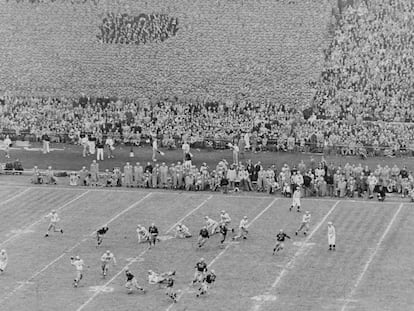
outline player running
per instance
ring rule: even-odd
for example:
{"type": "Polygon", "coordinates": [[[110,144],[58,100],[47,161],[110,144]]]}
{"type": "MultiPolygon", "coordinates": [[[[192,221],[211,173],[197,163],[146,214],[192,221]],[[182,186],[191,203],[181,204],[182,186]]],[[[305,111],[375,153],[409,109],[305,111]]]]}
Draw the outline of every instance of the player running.
{"type": "Polygon", "coordinates": [[[292,198],[292,204],[290,208],[289,207],[289,211],[292,211],[293,208],[296,208],[298,213],[299,211],[300,213],[301,201],[300,203],[301,192],[299,187],[297,186],[295,190],[294,191],[292,198]]]}
{"type": "Polygon", "coordinates": [[[2,249],[0,252],[0,273],[3,273],[5,270],[8,263],[8,258],[7,253],[5,249],[2,249]]]}
{"type": "Polygon", "coordinates": [[[299,235],[298,234],[303,228],[304,230],[303,232],[305,236],[306,235],[309,230],[309,224],[311,219],[311,215],[309,211],[306,211],[305,216],[304,214],[302,218],[302,222],[301,224],[295,233],[295,235],[299,235]]]}
{"type": "Polygon", "coordinates": [[[276,236],[276,240],[277,239],[276,243],[273,249],[273,255],[277,252],[283,249],[284,248],[284,244],[285,238],[289,238],[290,240],[290,236],[283,232],[283,230],[282,228],[276,236]]]}
{"type": "Polygon", "coordinates": [[[101,264],[102,274],[103,278],[105,278],[107,274],[109,267],[110,262],[113,261],[114,267],[117,264],[115,256],[108,250],[101,256],[101,264]]]}
{"type": "Polygon", "coordinates": [[[171,275],[167,277],[166,282],[166,295],[170,297],[173,301],[175,304],[177,301],[177,293],[173,291],[174,282],[175,282],[172,276],[173,275],[171,275]]]}
{"type": "Polygon", "coordinates": [[[230,231],[230,228],[233,233],[235,229],[230,227],[231,222],[231,218],[228,213],[224,210],[222,210],[220,215],[221,221],[221,223],[224,223],[230,231]]]}
{"type": "Polygon", "coordinates": [[[223,223],[220,223],[219,227],[219,231],[222,237],[221,241],[219,242],[222,244],[224,243],[227,235],[228,230],[227,226],[223,223]]]}
{"type": "Polygon", "coordinates": [[[180,223],[178,223],[176,228],[175,237],[178,238],[188,238],[192,237],[192,236],[188,228],[184,224],[180,223]]]}
{"type": "Polygon", "coordinates": [[[136,229],[138,241],[139,245],[141,243],[145,243],[150,241],[150,235],[148,231],[144,226],[138,225],[137,224],[137,229],[136,229]]]}
{"type": "Polygon", "coordinates": [[[218,232],[219,223],[208,216],[205,216],[206,226],[207,230],[210,231],[211,235],[213,235],[218,232]]]}
{"type": "Polygon", "coordinates": [[[197,241],[199,249],[200,248],[206,243],[207,239],[209,239],[210,236],[206,226],[204,226],[200,231],[199,233],[198,242],[197,241]]]}
{"type": "Polygon", "coordinates": [[[53,228],[53,232],[61,232],[63,235],[63,229],[59,228],[61,229],[58,228],[58,223],[60,220],[56,210],[52,210],[49,214],[44,217],[46,218],[50,218],[50,221],[45,237],[49,237],[49,233],[53,228]]]}
{"type": "Polygon", "coordinates": [[[135,277],[130,271],[127,267],[127,269],[125,269],[126,280],[127,279],[125,286],[128,290],[128,294],[131,294],[133,290],[133,287],[140,290],[140,291],[145,293],[145,289],[139,285],[135,277]]]}
{"type": "Polygon", "coordinates": [[[333,222],[328,222],[328,238],[329,250],[334,250],[335,252],[336,236],[336,232],[335,228],[332,223],[333,222]]]}
{"type": "Polygon", "coordinates": [[[204,278],[198,293],[197,292],[196,297],[198,297],[202,295],[207,294],[209,288],[212,286],[216,279],[215,271],[213,270],[212,269],[209,273],[208,272],[204,278]]]}
{"type": "Polygon", "coordinates": [[[83,260],[78,256],[74,257],[72,257],[70,258],[71,262],[71,265],[75,266],[76,270],[76,277],[74,280],[73,286],[76,288],[77,287],[78,287],[80,281],[83,277],[83,271],[84,265],[85,265],[83,260]]]}
{"type": "Polygon", "coordinates": [[[201,283],[204,280],[205,274],[207,271],[207,265],[205,262],[204,258],[200,258],[200,261],[196,263],[195,267],[196,271],[195,270],[194,278],[192,282],[192,284],[195,284],[197,282],[201,283]]]}
{"type": "Polygon", "coordinates": [[[237,236],[233,237],[233,240],[246,239],[247,239],[248,229],[248,217],[246,216],[244,216],[242,220],[240,222],[239,228],[239,232],[237,236]]]}
{"type": "Polygon", "coordinates": [[[156,241],[160,241],[158,237],[159,231],[157,227],[156,227],[154,223],[152,223],[150,227],[148,229],[150,239],[149,240],[149,247],[150,249],[153,244],[155,246],[156,241]]]}
{"type": "Polygon", "coordinates": [[[108,225],[104,225],[103,227],[97,230],[96,238],[97,240],[97,246],[96,246],[97,248],[102,244],[104,235],[106,234],[108,230],[109,230],[108,225]]]}

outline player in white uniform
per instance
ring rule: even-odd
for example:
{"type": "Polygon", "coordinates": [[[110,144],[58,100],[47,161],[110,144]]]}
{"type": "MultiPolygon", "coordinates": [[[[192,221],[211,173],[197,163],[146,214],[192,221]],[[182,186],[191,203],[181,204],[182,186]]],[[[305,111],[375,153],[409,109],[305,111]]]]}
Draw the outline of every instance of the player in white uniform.
{"type": "Polygon", "coordinates": [[[207,230],[209,230],[211,235],[213,235],[218,232],[219,232],[219,223],[208,216],[205,216],[206,226],[207,230]]]}
{"type": "Polygon", "coordinates": [[[148,231],[144,226],[138,225],[137,224],[137,229],[136,229],[138,241],[138,243],[142,243],[149,242],[150,238],[149,232],[148,231]]]}
{"type": "Polygon", "coordinates": [[[152,146],[153,152],[152,159],[155,163],[157,161],[156,157],[156,153],[158,153],[163,156],[165,155],[165,153],[159,150],[158,149],[158,144],[156,136],[155,138],[154,136],[152,142],[152,146]]]}
{"type": "Polygon", "coordinates": [[[116,263],[117,264],[115,256],[108,250],[101,256],[101,264],[102,274],[104,278],[105,278],[108,271],[110,262],[112,261],[115,267],[116,263]]]}
{"type": "Polygon", "coordinates": [[[247,239],[248,229],[248,218],[249,217],[245,216],[244,217],[240,222],[239,228],[239,232],[237,236],[233,237],[233,240],[246,239],[247,239]]]}
{"type": "Polygon", "coordinates": [[[228,213],[224,210],[222,210],[220,215],[221,221],[221,223],[224,223],[228,229],[232,231],[233,233],[235,229],[230,227],[231,222],[231,218],[228,213]]]}
{"type": "Polygon", "coordinates": [[[84,265],[85,265],[83,260],[78,256],[74,257],[71,257],[71,263],[76,269],[76,277],[74,280],[73,286],[76,287],[78,287],[80,281],[83,277],[83,271],[84,265]]]}
{"type": "Polygon", "coordinates": [[[328,238],[329,250],[335,250],[336,238],[336,233],[335,228],[332,223],[333,222],[328,222],[328,238]]]}
{"type": "Polygon", "coordinates": [[[175,237],[178,238],[188,238],[192,237],[192,236],[188,228],[184,224],[180,223],[178,223],[176,229],[175,237]]]}
{"type": "Polygon", "coordinates": [[[58,223],[60,220],[56,210],[52,210],[49,214],[44,217],[46,218],[50,218],[50,222],[48,227],[47,232],[44,237],[48,237],[49,236],[49,232],[53,229],[53,232],[61,232],[63,235],[63,229],[59,228],[58,227],[58,223]]]}
{"type": "Polygon", "coordinates": [[[305,216],[304,214],[302,218],[302,222],[301,224],[295,233],[295,235],[299,235],[298,234],[302,229],[304,229],[304,235],[307,235],[307,233],[309,229],[309,224],[311,219],[311,215],[309,211],[306,211],[305,216]]]}
{"type": "Polygon", "coordinates": [[[300,203],[301,192],[299,187],[296,187],[292,196],[292,204],[290,208],[289,207],[289,211],[292,211],[293,208],[297,208],[297,212],[300,212],[301,202],[300,203]]]}
{"type": "Polygon", "coordinates": [[[5,270],[8,263],[8,258],[6,250],[2,249],[0,252],[0,273],[3,273],[5,270]]]}

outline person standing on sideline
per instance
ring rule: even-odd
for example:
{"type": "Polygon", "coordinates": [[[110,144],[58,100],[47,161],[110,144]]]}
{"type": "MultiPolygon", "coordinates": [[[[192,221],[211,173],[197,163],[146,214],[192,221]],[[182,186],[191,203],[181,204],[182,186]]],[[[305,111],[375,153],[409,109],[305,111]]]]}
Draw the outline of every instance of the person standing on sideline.
{"type": "Polygon", "coordinates": [[[190,146],[187,141],[184,141],[182,146],[183,154],[183,162],[186,161],[186,154],[189,154],[190,152],[190,146]]]}
{"type": "Polygon", "coordinates": [[[110,158],[114,158],[113,152],[115,148],[114,145],[114,141],[113,139],[110,135],[106,138],[105,145],[108,146],[108,159],[110,158]]]}
{"type": "Polygon", "coordinates": [[[90,185],[92,186],[96,186],[98,185],[99,173],[99,164],[95,161],[97,160],[93,160],[92,164],[90,166],[90,185]]]}
{"type": "Polygon", "coordinates": [[[11,138],[10,140],[9,135],[6,135],[6,136],[3,143],[4,143],[5,151],[5,156],[6,158],[10,158],[10,147],[12,143],[11,138]]]}
{"type": "Polygon", "coordinates": [[[0,273],[3,273],[5,270],[8,263],[8,258],[6,250],[2,249],[0,252],[0,273]]]}
{"type": "Polygon", "coordinates": [[[102,140],[100,139],[98,139],[96,144],[97,156],[97,161],[101,160],[102,162],[104,159],[104,144],[102,140]]]}
{"type": "Polygon", "coordinates": [[[334,227],[332,222],[328,222],[328,238],[329,250],[335,250],[336,238],[336,234],[335,227],[334,227]]]}

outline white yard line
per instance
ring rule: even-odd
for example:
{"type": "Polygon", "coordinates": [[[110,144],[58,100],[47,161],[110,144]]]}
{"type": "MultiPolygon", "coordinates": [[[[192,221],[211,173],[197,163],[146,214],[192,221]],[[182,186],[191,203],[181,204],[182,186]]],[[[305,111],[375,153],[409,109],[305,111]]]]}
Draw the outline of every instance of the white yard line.
{"type": "MultiPolygon", "coordinates": [[[[106,287],[110,284],[119,276],[131,265],[136,262],[147,252],[149,248],[147,248],[143,251],[136,257],[132,260],[119,271],[109,280],[100,288],[104,288],[106,287]]],[[[189,212],[177,222],[173,225],[166,232],[166,234],[170,232],[178,223],[183,221],[184,220],[189,216],[202,207],[206,202],[210,200],[213,196],[210,196],[206,199],[196,207],[189,212]]],[[[87,305],[95,299],[101,292],[102,291],[98,290],[86,301],[75,311],[80,311],[84,309],[87,305]]]]}
{"type": "MultiPolygon", "coordinates": [[[[247,227],[249,227],[259,218],[271,207],[273,206],[273,204],[280,198],[275,198],[271,203],[266,206],[263,210],[250,221],[247,227]]],[[[233,243],[228,243],[224,249],[214,258],[212,260],[208,265],[208,269],[209,268],[227,251],[231,245],[235,244],[233,243]]],[[[177,298],[177,302],[178,301],[190,290],[191,285],[190,285],[185,288],[177,298]]],[[[177,303],[171,303],[166,310],[166,311],[170,311],[176,304],[177,303]]]]}
{"type": "Polygon", "coordinates": [[[380,247],[386,236],[390,230],[396,219],[402,208],[404,204],[402,202],[393,216],[387,227],[380,238],[375,247],[373,251],[369,257],[363,269],[352,288],[351,292],[348,294],[344,301],[345,301],[341,309],[341,311],[345,311],[349,303],[354,301],[352,299],[365,274],[377,253],[380,247]]]}
{"type": "MultiPolygon", "coordinates": [[[[16,287],[10,292],[0,299],[0,305],[9,298],[15,293],[21,289],[27,284],[30,284],[31,281],[43,272],[70,252],[76,248],[82,243],[88,240],[90,236],[93,236],[97,233],[95,229],[89,236],[82,239],[70,248],[66,250],[59,256],[45,266],[41,269],[37,271],[31,276],[27,280],[20,282],[19,281],[20,285],[16,287]]],[[[134,208],[141,203],[151,195],[149,192],[148,194],[125,209],[120,212],[113,217],[102,225],[109,224],[130,210],[134,208]]],[[[85,192],[83,195],[87,194],[85,192]]]]}
{"type": "MultiPolygon", "coordinates": [[[[19,231],[19,233],[17,233],[11,236],[0,244],[0,248],[4,246],[4,245],[18,237],[23,234],[24,234],[24,232],[29,230],[33,227],[37,225],[39,223],[45,218],[43,217],[42,217],[35,222],[27,226],[22,227],[19,231]]],[[[80,199],[82,197],[89,193],[89,190],[80,194],[71,200],[64,204],[55,210],[59,211],[76,201],[80,199]]]]}
{"type": "Polygon", "coordinates": [[[33,188],[30,187],[26,189],[25,190],[18,193],[8,199],[4,201],[0,202],[0,206],[10,202],[21,196],[33,188]]]}
{"type": "MultiPolygon", "coordinates": [[[[283,268],[269,289],[265,293],[264,295],[270,295],[270,293],[280,282],[294,264],[296,260],[299,256],[303,254],[304,248],[312,237],[319,229],[335,209],[341,201],[338,200],[330,209],[309,235],[307,237],[300,247],[289,261],[283,268]]],[[[254,305],[251,310],[256,311],[260,310],[265,301],[257,301],[254,305]]]]}

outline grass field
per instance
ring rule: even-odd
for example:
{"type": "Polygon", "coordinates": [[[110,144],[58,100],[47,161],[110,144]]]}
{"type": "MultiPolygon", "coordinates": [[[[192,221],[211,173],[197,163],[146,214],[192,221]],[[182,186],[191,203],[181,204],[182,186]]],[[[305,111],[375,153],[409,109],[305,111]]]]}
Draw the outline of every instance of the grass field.
{"type": "Polygon", "coordinates": [[[0,247],[7,250],[9,257],[8,269],[0,276],[0,310],[8,311],[89,310],[154,310],[158,311],[239,310],[254,311],[263,310],[304,311],[339,310],[414,310],[414,268],[412,264],[414,233],[414,210],[410,203],[302,199],[303,210],[312,212],[311,230],[308,236],[294,234],[303,214],[287,211],[291,200],[272,196],[239,196],[204,193],[172,192],[150,192],[145,190],[35,187],[2,184],[0,188],[0,247]],[[219,247],[219,236],[213,236],[202,250],[196,248],[196,237],[184,240],[168,239],[175,224],[181,220],[195,234],[203,224],[203,216],[208,215],[216,219],[222,209],[228,210],[235,226],[245,214],[250,220],[248,240],[227,243],[223,249],[219,247]],[[190,286],[195,262],[203,256],[219,277],[207,297],[195,298],[196,287],[190,286]],[[179,291],[179,301],[174,305],[158,286],[149,285],[146,279],[148,269],[160,271],[177,270],[175,289],[179,291]],[[145,244],[137,245],[135,230],[138,223],[149,226],[153,221],[160,229],[163,241],[150,251],[145,244]],[[42,217],[52,209],[58,209],[64,234],[56,233],[45,239],[44,235],[48,222],[42,217]],[[79,254],[90,267],[86,270],[80,288],[71,287],[75,271],[68,258],[79,254]],[[130,268],[147,292],[128,295],[124,286],[124,270],[130,268]],[[100,276],[100,257],[107,248],[118,258],[118,265],[111,268],[105,280],[100,276]],[[282,228],[293,238],[287,241],[285,250],[272,257],[275,233],[282,228]],[[327,250],[327,221],[334,221],[337,233],[337,249],[334,253],[327,250]],[[110,229],[101,248],[96,249],[94,235],[96,228],[107,223],[110,229]]]}

